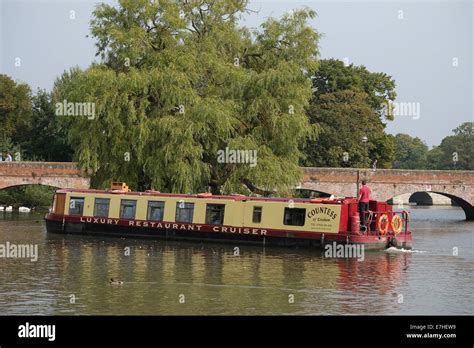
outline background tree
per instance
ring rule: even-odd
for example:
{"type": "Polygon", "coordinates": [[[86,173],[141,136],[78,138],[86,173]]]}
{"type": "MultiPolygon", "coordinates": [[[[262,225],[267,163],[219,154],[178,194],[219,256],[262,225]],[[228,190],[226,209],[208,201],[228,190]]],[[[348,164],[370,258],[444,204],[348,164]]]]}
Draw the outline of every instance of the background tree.
{"type": "Polygon", "coordinates": [[[453,130],[454,134],[446,137],[442,140],[439,146],[429,151],[428,156],[428,167],[432,169],[446,169],[474,170],[474,122],[465,122],[453,130]]]}
{"type": "Polygon", "coordinates": [[[2,156],[2,160],[4,161],[9,153],[12,157],[12,159],[16,160],[16,158],[15,158],[17,154],[21,154],[21,147],[13,142],[11,138],[6,136],[5,134],[1,135],[0,136],[0,153],[2,156]]]}
{"type": "MultiPolygon", "coordinates": [[[[71,149],[67,143],[67,129],[59,127],[60,122],[55,117],[49,93],[39,90],[36,96],[32,96],[31,89],[27,84],[17,83],[5,75],[0,75],[0,152],[5,160],[6,154],[10,153],[14,160],[37,160],[66,161],[71,160],[71,149]]],[[[50,205],[54,188],[38,185],[29,185],[9,188],[0,191],[0,205],[11,205],[16,209],[20,206],[34,207],[50,205]]]]}
{"type": "Polygon", "coordinates": [[[97,39],[98,54],[105,63],[92,66],[83,72],[68,72],[56,84],[55,98],[72,102],[93,102],[96,106],[96,118],[92,120],[76,117],[70,133],[70,140],[80,165],[93,171],[93,186],[107,186],[111,179],[129,181],[134,188],[151,187],[165,191],[186,192],[210,189],[214,192],[265,192],[277,190],[282,194],[289,192],[301,178],[299,145],[315,133],[304,112],[312,93],[308,72],[316,70],[317,43],[319,36],[306,22],[316,14],[308,9],[295,11],[279,20],[268,18],[255,33],[236,24],[245,12],[247,1],[202,1],[196,2],[165,0],[158,2],[121,0],[118,7],[101,4],[95,11],[91,26],[92,35],[97,39]],[[258,160],[255,168],[246,164],[218,163],[218,151],[227,147],[238,150],[257,150],[258,160]]]}
{"type": "Polygon", "coordinates": [[[25,155],[24,157],[32,160],[47,161],[63,161],[67,162],[72,161],[73,153],[71,146],[68,143],[68,135],[71,119],[66,116],[60,116],[55,114],[55,107],[53,103],[51,94],[40,88],[32,99],[33,100],[31,122],[31,135],[24,145],[25,155]]]}
{"type": "Polygon", "coordinates": [[[337,167],[341,166],[360,167],[366,167],[377,159],[377,167],[390,169],[394,154],[394,141],[392,136],[385,134],[386,121],[392,120],[393,116],[385,112],[387,104],[396,98],[395,83],[391,77],[383,73],[371,73],[363,66],[345,65],[342,61],[330,59],[321,61],[313,79],[313,96],[308,112],[308,116],[311,123],[320,127],[320,135],[317,141],[310,140],[305,150],[307,157],[302,163],[307,166],[326,166],[337,167]],[[368,139],[367,144],[361,141],[365,135],[368,139]]]}
{"type": "MultiPolygon", "coordinates": [[[[18,145],[20,146],[29,138],[31,129],[31,115],[32,111],[31,90],[27,84],[17,83],[7,76],[0,74],[0,139],[9,139],[13,145],[18,145]]],[[[13,152],[10,149],[5,151],[13,152]]]]}
{"type": "Polygon", "coordinates": [[[400,169],[425,169],[427,165],[427,161],[428,147],[420,138],[416,137],[414,138],[407,134],[397,134],[395,137],[395,156],[393,164],[393,168],[400,169]]]}
{"type": "Polygon", "coordinates": [[[435,170],[444,169],[442,165],[441,164],[443,160],[444,154],[443,150],[438,146],[434,146],[427,152],[426,159],[426,169],[433,169],[435,170]]]}

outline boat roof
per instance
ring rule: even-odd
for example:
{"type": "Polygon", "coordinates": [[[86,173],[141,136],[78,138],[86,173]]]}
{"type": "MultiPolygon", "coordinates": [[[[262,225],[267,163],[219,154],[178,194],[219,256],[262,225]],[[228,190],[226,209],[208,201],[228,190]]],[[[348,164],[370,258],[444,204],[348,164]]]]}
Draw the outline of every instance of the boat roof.
{"type": "Polygon", "coordinates": [[[218,200],[249,201],[276,202],[287,202],[291,200],[296,203],[313,203],[336,204],[342,204],[356,201],[357,199],[353,197],[337,197],[332,199],[330,198],[303,198],[281,197],[254,197],[237,194],[227,195],[213,195],[209,193],[186,194],[164,193],[157,191],[149,190],[142,192],[115,190],[83,189],[72,189],[66,188],[57,190],[56,193],[67,193],[108,194],[112,194],[130,196],[144,196],[170,198],[193,198],[218,200]]]}

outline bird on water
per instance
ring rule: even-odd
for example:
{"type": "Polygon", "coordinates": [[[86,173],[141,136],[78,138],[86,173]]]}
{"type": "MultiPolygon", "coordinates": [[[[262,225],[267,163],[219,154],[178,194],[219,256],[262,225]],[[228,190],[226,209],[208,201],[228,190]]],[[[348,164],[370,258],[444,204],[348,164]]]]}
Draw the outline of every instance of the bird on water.
{"type": "Polygon", "coordinates": [[[123,281],[119,280],[115,280],[114,278],[110,278],[110,285],[123,285],[124,283],[123,281]]]}

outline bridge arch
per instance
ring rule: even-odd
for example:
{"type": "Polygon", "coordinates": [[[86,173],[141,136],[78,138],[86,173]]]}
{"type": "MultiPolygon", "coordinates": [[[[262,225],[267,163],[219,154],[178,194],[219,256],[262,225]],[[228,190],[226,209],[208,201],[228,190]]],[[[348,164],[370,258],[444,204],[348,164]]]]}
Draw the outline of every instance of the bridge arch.
{"type": "Polygon", "coordinates": [[[387,201],[391,198],[404,194],[418,192],[426,192],[439,194],[450,198],[463,209],[468,220],[474,220],[474,171],[417,170],[381,169],[376,170],[351,168],[303,168],[303,182],[299,184],[301,188],[327,192],[339,197],[356,196],[362,180],[366,180],[371,188],[373,198],[382,201],[387,201]]]}
{"type": "Polygon", "coordinates": [[[34,209],[38,208],[43,209],[52,205],[54,193],[58,188],[57,186],[38,184],[21,184],[0,188],[0,211],[6,212],[9,211],[16,211],[22,207],[34,209]],[[7,206],[11,208],[11,210],[6,210],[7,206]]]}
{"type": "Polygon", "coordinates": [[[40,183],[25,183],[23,184],[19,184],[8,186],[0,187],[0,191],[8,190],[8,189],[24,187],[33,186],[41,186],[48,187],[54,189],[58,189],[62,188],[56,185],[52,185],[40,183]]]}
{"type": "Polygon", "coordinates": [[[313,189],[300,188],[296,188],[297,195],[298,197],[307,198],[312,198],[329,197],[333,194],[331,193],[325,192],[313,189]]]}
{"type": "Polygon", "coordinates": [[[419,191],[412,193],[407,193],[390,198],[387,202],[393,205],[405,204],[428,205],[453,205],[454,202],[448,197],[441,195],[437,193],[424,191],[419,191]]]}
{"type": "Polygon", "coordinates": [[[464,210],[466,216],[466,220],[474,220],[474,206],[460,197],[458,197],[448,193],[438,192],[433,192],[447,197],[449,198],[464,210]]]}
{"type": "Polygon", "coordinates": [[[410,202],[408,203],[417,202],[417,205],[433,205],[433,199],[431,195],[428,192],[424,191],[419,191],[411,194],[408,200],[410,202]]]}
{"type": "MultiPolygon", "coordinates": [[[[409,192],[404,194],[394,196],[386,201],[389,203],[395,205],[397,204],[396,198],[402,196],[408,196],[412,197],[416,193],[424,193],[428,194],[431,193],[440,195],[448,198],[462,208],[465,214],[467,220],[474,220],[474,207],[470,203],[466,201],[462,198],[448,193],[443,192],[423,191],[418,191],[413,193],[409,192]]],[[[432,198],[429,195],[427,196],[432,198]]]]}

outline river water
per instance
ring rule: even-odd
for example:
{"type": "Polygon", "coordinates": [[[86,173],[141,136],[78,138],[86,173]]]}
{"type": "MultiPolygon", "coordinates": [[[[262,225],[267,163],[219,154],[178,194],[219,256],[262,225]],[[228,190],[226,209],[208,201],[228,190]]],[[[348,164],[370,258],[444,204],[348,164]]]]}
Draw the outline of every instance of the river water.
{"type": "Polygon", "coordinates": [[[41,214],[0,214],[0,244],[38,244],[38,258],[36,262],[25,258],[0,258],[0,315],[251,315],[298,314],[304,315],[369,314],[391,315],[404,314],[462,315],[474,313],[474,222],[465,222],[463,210],[453,207],[411,207],[411,225],[414,241],[413,251],[366,251],[364,260],[325,258],[321,250],[305,250],[248,246],[244,245],[123,239],[103,237],[50,235],[46,233],[41,214]],[[115,286],[108,283],[111,277],[123,280],[125,284],[115,286]]]}

